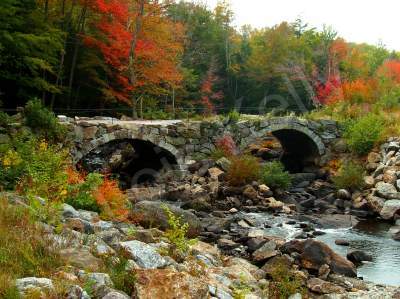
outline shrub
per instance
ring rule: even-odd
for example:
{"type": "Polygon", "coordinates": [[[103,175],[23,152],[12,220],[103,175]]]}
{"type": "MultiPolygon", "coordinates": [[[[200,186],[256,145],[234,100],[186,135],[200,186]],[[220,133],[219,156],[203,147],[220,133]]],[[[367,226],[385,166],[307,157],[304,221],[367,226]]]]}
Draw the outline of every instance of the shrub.
{"type": "Polygon", "coordinates": [[[31,136],[22,133],[12,137],[11,143],[1,146],[0,151],[0,188],[11,190],[17,188],[22,192],[26,194],[32,194],[51,199],[61,199],[66,188],[67,178],[65,172],[68,162],[68,153],[54,146],[47,144],[44,140],[39,140],[31,136]]]}
{"type": "Polygon", "coordinates": [[[272,188],[279,189],[277,188],[283,189],[287,189],[291,184],[291,178],[290,174],[286,171],[285,172],[284,167],[282,163],[278,161],[272,161],[274,162],[269,162],[262,168],[261,173],[261,179],[263,183],[272,188]]]}
{"type": "Polygon", "coordinates": [[[224,156],[228,157],[236,154],[237,152],[236,144],[231,135],[225,135],[221,138],[217,139],[215,143],[216,147],[216,150],[221,152],[225,155],[224,156]]]}
{"type": "Polygon", "coordinates": [[[77,209],[81,209],[93,211],[100,213],[101,211],[100,207],[95,198],[94,193],[97,189],[103,182],[103,175],[96,173],[91,173],[86,176],[84,181],[80,183],[70,185],[68,188],[68,197],[66,202],[72,206],[77,209]]]}
{"type": "Polygon", "coordinates": [[[247,155],[242,156],[234,156],[230,158],[231,164],[227,172],[226,178],[230,185],[235,186],[239,186],[247,184],[252,182],[258,180],[260,173],[260,167],[258,159],[254,157],[247,155]]]}
{"type": "Polygon", "coordinates": [[[19,186],[24,193],[43,197],[48,199],[57,200],[63,200],[66,194],[67,184],[67,176],[65,171],[68,165],[68,153],[59,149],[59,148],[48,144],[43,140],[41,141],[34,141],[33,149],[29,156],[25,155],[23,158],[24,162],[24,169],[25,173],[20,181],[19,186]]]}
{"type": "Polygon", "coordinates": [[[7,128],[10,124],[11,121],[11,117],[6,113],[2,111],[0,111],[0,127],[7,128]]]}
{"type": "Polygon", "coordinates": [[[58,254],[58,250],[51,242],[43,228],[41,226],[35,225],[34,220],[28,209],[21,206],[13,206],[9,204],[6,198],[0,198],[0,298],[19,298],[15,296],[14,282],[16,278],[37,276],[35,277],[47,277],[57,268],[63,264],[58,254]]]}
{"type": "Polygon", "coordinates": [[[127,207],[127,203],[128,201],[126,195],[119,189],[117,181],[108,179],[109,178],[105,177],[102,183],[94,192],[94,197],[97,204],[100,208],[101,212],[101,216],[105,219],[110,219],[122,221],[127,219],[129,213],[127,207]]]}
{"type": "Polygon", "coordinates": [[[69,185],[67,203],[75,208],[98,212],[103,218],[108,220],[111,219],[121,221],[123,221],[127,219],[129,213],[127,206],[128,201],[126,195],[118,188],[118,182],[98,173],[89,173],[86,177],[72,169],[67,169],[69,185]]]}
{"type": "Polygon", "coordinates": [[[352,190],[361,188],[363,185],[364,170],[362,166],[354,162],[349,161],[344,163],[339,169],[337,175],[333,179],[333,181],[338,189],[348,189],[352,190]]]}
{"type": "Polygon", "coordinates": [[[215,161],[217,161],[222,158],[225,157],[226,157],[226,153],[221,149],[220,149],[217,148],[212,151],[211,150],[210,157],[211,159],[215,161]]]}
{"type": "Polygon", "coordinates": [[[236,110],[232,110],[228,113],[227,118],[230,123],[235,123],[239,121],[240,120],[240,116],[241,116],[239,112],[236,110]]]}
{"type": "Polygon", "coordinates": [[[164,236],[168,241],[168,243],[172,246],[171,249],[172,249],[171,254],[175,256],[180,256],[184,255],[189,251],[190,245],[194,244],[197,241],[194,239],[190,239],[186,238],[189,227],[189,223],[182,223],[182,218],[175,215],[167,206],[162,206],[168,218],[168,223],[169,227],[164,234],[164,236]]]}
{"type": "Polygon", "coordinates": [[[306,290],[302,285],[302,280],[294,273],[283,263],[279,263],[275,265],[271,273],[272,281],[270,282],[269,293],[268,298],[285,299],[289,298],[292,294],[299,293],[305,295],[306,290]]]}
{"type": "Polygon", "coordinates": [[[135,290],[136,277],[134,270],[127,270],[128,260],[123,257],[119,257],[116,263],[115,258],[108,258],[105,262],[106,268],[107,266],[107,271],[110,275],[110,277],[113,282],[116,289],[124,292],[129,295],[134,294],[135,290]]]}
{"type": "Polygon", "coordinates": [[[44,107],[39,100],[35,99],[27,103],[24,109],[25,124],[29,127],[36,133],[44,137],[50,141],[56,141],[56,142],[64,140],[64,137],[66,132],[65,128],[59,123],[53,112],[44,107]]]}
{"type": "Polygon", "coordinates": [[[373,115],[371,114],[360,118],[345,128],[344,136],[348,144],[350,149],[355,153],[359,155],[364,155],[371,151],[374,146],[381,136],[384,129],[384,122],[381,116],[373,115]]]}

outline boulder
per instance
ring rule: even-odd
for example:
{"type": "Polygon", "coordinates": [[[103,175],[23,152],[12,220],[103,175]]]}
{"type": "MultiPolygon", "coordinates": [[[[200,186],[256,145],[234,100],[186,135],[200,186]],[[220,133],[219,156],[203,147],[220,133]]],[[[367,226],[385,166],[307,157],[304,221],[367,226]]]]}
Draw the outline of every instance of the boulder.
{"type": "Polygon", "coordinates": [[[142,201],[151,201],[160,200],[164,193],[164,189],[163,191],[162,188],[158,187],[147,187],[145,188],[139,187],[135,188],[132,188],[126,191],[129,200],[133,203],[136,203],[142,201]]]}
{"type": "Polygon", "coordinates": [[[389,184],[393,185],[395,184],[397,179],[396,170],[394,169],[389,169],[385,171],[383,175],[383,180],[385,183],[389,183],[389,184]]]}
{"type": "Polygon", "coordinates": [[[111,290],[108,291],[106,295],[101,298],[102,299],[128,299],[132,298],[132,297],[120,291],[111,289],[111,290]]]}
{"type": "Polygon", "coordinates": [[[210,197],[208,196],[201,196],[191,200],[190,200],[182,204],[181,208],[184,209],[192,209],[197,211],[210,212],[212,211],[212,206],[210,203],[210,197]]]}
{"type": "Polygon", "coordinates": [[[257,198],[257,191],[251,186],[249,185],[244,189],[243,194],[246,198],[253,200],[257,198]]]}
{"type": "Polygon", "coordinates": [[[345,289],[332,283],[323,280],[318,278],[312,278],[307,281],[307,286],[311,291],[319,294],[344,293],[345,289]]]}
{"type": "Polygon", "coordinates": [[[68,299],[89,299],[91,298],[87,293],[86,291],[82,289],[79,285],[73,285],[69,287],[65,298],[68,299]]]}
{"type": "Polygon", "coordinates": [[[355,250],[350,252],[347,254],[347,259],[354,263],[355,264],[360,264],[365,261],[372,261],[372,256],[363,251],[359,250],[355,250]]]}
{"type": "Polygon", "coordinates": [[[68,248],[66,249],[62,249],[59,253],[62,259],[66,261],[69,264],[78,268],[83,269],[87,269],[93,271],[97,271],[101,268],[102,263],[101,259],[94,257],[88,249],[84,248],[68,248]]]}
{"type": "Polygon", "coordinates": [[[278,253],[277,249],[276,251],[277,245],[273,240],[270,240],[263,245],[253,253],[253,260],[256,262],[261,262],[265,261],[270,258],[277,255],[278,253]]]}
{"type": "Polygon", "coordinates": [[[339,189],[337,192],[337,197],[340,199],[346,200],[350,200],[351,198],[351,194],[348,190],[344,189],[339,189]]]}
{"type": "Polygon", "coordinates": [[[335,244],[341,246],[350,246],[350,242],[347,240],[341,239],[337,239],[336,241],[335,239],[335,244]]]}
{"type": "Polygon", "coordinates": [[[273,195],[273,193],[269,187],[264,184],[262,184],[258,186],[258,190],[262,196],[269,197],[273,195]]]}
{"type": "Polygon", "coordinates": [[[397,240],[395,241],[400,241],[400,226],[395,226],[390,228],[389,233],[391,235],[392,239],[397,240]]]}
{"type": "Polygon", "coordinates": [[[395,215],[400,213],[400,200],[389,200],[385,202],[381,211],[380,210],[380,215],[383,219],[387,220],[392,219],[395,215]]]}
{"type": "Polygon", "coordinates": [[[261,269],[265,271],[267,275],[271,275],[276,271],[277,267],[282,268],[280,267],[284,267],[288,269],[291,268],[291,267],[294,262],[293,258],[288,255],[284,254],[286,255],[272,257],[272,258],[267,261],[261,269]]]}
{"type": "Polygon", "coordinates": [[[209,169],[208,168],[208,173],[211,179],[214,180],[220,180],[221,176],[222,177],[224,173],[225,172],[216,167],[214,167],[209,169]]]}
{"type": "Polygon", "coordinates": [[[356,277],[357,273],[354,264],[333,251],[329,246],[322,242],[311,239],[305,241],[293,240],[283,245],[281,248],[282,252],[288,253],[297,252],[300,256],[300,260],[301,266],[307,269],[311,270],[318,271],[322,265],[327,264],[330,268],[332,273],[340,274],[351,277],[356,277]]]}
{"type": "Polygon", "coordinates": [[[375,180],[373,176],[365,176],[364,179],[364,183],[366,188],[371,188],[375,186],[375,180]]]}
{"type": "Polygon", "coordinates": [[[385,202],[385,199],[369,194],[371,195],[368,195],[366,199],[367,199],[368,205],[373,212],[378,213],[381,211],[385,202]]]}
{"type": "Polygon", "coordinates": [[[16,282],[16,287],[21,295],[23,296],[30,293],[31,292],[38,292],[43,295],[43,297],[50,292],[54,292],[54,287],[51,279],[43,278],[31,277],[27,277],[25,278],[17,279],[16,282]]]}
{"type": "Polygon", "coordinates": [[[378,182],[376,185],[376,194],[381,197],[387,199],[400,199],[400,194],[397,190],[395,186],[391,184],[383,182],[378,182]]]}
{"type": "Polygon", "coordinates": [[[188,237],[194,237],[198,236],[201,231],[201,223],[197,217],[193,213],[184,210],[175,206],[160,202],[156,201],[143,201],[138,203],[134,207],[134,213],[139,215],[138,219],[141,224],[146,227],[156,227],[165,230],[169,228],[168,217],[165,211],[165,207],[169,209],[173,213],[178,216],[182,218],[182,221],[189,224],[188,237]]]}
{"type": "Polygon", "coordinates": [[[209,298],[209,293],[208,288],[203,279],[195,278],[184,272],[179,272],[169,269],[159,269],[155,270],[136,270],[136,298],[141,299],[153,299],[155,298],[172,299],[178,298],[183,299],[190,299],[194,298],[203,299],[209,298]]]}
{"type": "Polygon", "coordinates": [[[80,216],[79,212],[76,209],[69,205],[64,203],[62,206],[61,211],[62,209],[62,217],[65,218],[79,218],[80,216]]]}
{"type": "Polygon", "coordinates": [[[138,266],[144,269],[153,269],[162,268],[168,265],[168,262],[158,253],[156,248],[142,242],[135,240],[133,241],[122,242],[119,244],[121,249],[128,258],[134,260],[138,266]]]}
{"type": "Polygon", "coordinates": [[[367,160],[370,163],[379,163],[381,158],[379,153],[374,152],[370,152],[368,155],[367,160]]]}

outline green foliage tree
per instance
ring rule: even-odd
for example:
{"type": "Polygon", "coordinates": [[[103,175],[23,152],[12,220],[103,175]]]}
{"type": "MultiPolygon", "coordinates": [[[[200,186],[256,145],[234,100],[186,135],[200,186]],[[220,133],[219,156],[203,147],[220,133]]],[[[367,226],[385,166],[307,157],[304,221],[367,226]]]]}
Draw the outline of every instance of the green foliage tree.
{"type": "Polygon", "coordinates": [[[59,88],[54,84],[55,68],[59,59],[59,55],[63,50],[63,32],[50,23],[46,21],[35,0],[3,0],[0,4],[0,73],[1,91],[7,99],[14,99],[14,104],[23,104],[26,99],[36,95],[36,96],[44,98],[46,94],[52,94],[60,92],[59,88]]]}

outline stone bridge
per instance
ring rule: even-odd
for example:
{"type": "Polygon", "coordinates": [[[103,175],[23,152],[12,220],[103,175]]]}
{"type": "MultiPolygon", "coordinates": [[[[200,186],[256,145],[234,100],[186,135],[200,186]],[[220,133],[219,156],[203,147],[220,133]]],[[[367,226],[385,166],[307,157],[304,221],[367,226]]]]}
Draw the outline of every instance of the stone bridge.
{"type": "Polygon", "coordinates": [[[237,122],[231,122],[218,120],[188,121],[181,120],[169,121],[125,121],[108,118],[87,118],[61,119],[61,121],[69,125],[73,132],[73,137],[75,144],[72,154],[75,163],[99,147],[111,142],[128,141],[146,144],[143,152],[154,151],[156,160],[157,154],[167,154],[168,162],[176,163],[180,170],[184,170],[188,164],[201,154],[208,154],[215,149],[214,141],[227,134],[231,135],[240,147],[242,149],[270,134],[274,135],[280,142],[284,150],[303,160],[313,161],[319,165],[325,164],[330,155],[330,147],[334,141],[340,137],[338,126],[334,121],[328,120],[311,121],[296,117],[252,117],[248,116],[237,122]]]}

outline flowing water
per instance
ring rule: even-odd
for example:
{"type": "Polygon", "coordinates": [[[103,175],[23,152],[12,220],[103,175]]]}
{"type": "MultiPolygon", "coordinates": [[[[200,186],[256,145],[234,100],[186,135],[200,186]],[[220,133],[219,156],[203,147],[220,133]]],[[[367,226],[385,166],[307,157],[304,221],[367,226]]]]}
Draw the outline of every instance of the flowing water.
{"type": "MultiPolygon", "coordinates": [[[[353,228],[325,229],[319,229],[326,234],[316,237],[316,239],[326,243],[336,252],[344,256],[351,250],[362,250],[372,255],[373,261],[364,264],[357,268],[358,276],[365,280],[380,284],[384,284],[400,286],[400,242],[392,240],[387,233],[391,225],[384,223],[380,223],[372,220],[361,222],[353,228]],[[334,243],[338,238],[350,241],[350,246],[339,246],[334,243]]],[[[291,239],[302,230],[294,225],[285,224],[289,219],[285,217],[276,217],[270,214],[251,213],[246,215],[255,222],[258,227],[263,229],[266,235],[274,235],[282,237],[288,240],[291,239]]]]}

